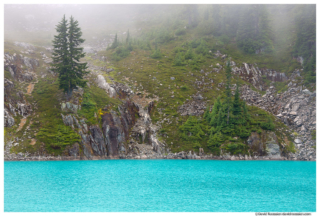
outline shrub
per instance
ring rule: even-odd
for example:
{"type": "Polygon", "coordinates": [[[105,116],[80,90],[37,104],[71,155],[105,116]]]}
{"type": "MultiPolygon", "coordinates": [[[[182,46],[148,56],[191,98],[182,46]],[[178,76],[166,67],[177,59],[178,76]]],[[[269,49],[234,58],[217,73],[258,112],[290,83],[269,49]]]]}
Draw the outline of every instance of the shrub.
{"type": "Polygon", "coordinates": [[[220,133],[222,132],[217,132],[219,133],[211,134],[209,139],[208,142],[207,146],[211,151],[212,153],[216,155],[220,155],[220,147],[224,140],[223,137],[224,136],[220,133]]]}
{"type": "Polygon", "coordinates": [[[182,86],[180,89],[183,91],[185,91],[189,90],[187,86],[182,86]]]}
{"type": "Polygon", "coordinates": [[[186,29],[182,28],[180,28],[176,30],[175,35],[180,36],[181,35],[185,35],[186,33],[186,29]]]}
{"type": "Polygon", "coordinates": [[[293,142],[289,142],[289,145],[286,146],[287,150],[288,151],[294,153],[296,152],[295,146],[293,142]]]}
{"type": "Polygon", "coordinates": [[[193,59],[195,56],[193,52],[192,48],[189,48],[185,55],[185,58],[186,60],[193,59]]]}
{"type": "Polygon", "coordinates": [[[231,155],[244,154],[246,153],[247,145],[246,145],[242,143],[230,143],[228,144],[223,147],[226,151],[230,152],[231,155]]]}
{"type": "Polygon", "coordinates": [[[268,117],[268,121],[266,122],[260,122],[260,125],[262,129],[269,130],[274,130],[275,126],[272,121],[270,117],[268,117]]]}
{"type": "Polygon", "coordinates": [[[150,57],[156,59],[158,59],[162,57],[162,55],[160,49],[156,49],[150,57]]]}
{"type": "Polygon", "coordinates": [[[196,48],[200,45],[200,41],[199,41],[195,39],[191,41],[190,44],[192,48],[196,48]]]}
{"type": "Polygon", "coordinates": [[[75,143],[80,141],[80,136],[76,133],[69,127],[64,125],[48,125],[48,127],[41,128],[36,137],[39,141],[44,143],[54,149],[59,149],[65,147],[63,146],[71,145],[75,143]]]}
{"type": "Polygon", "coordinates": [[[193,149],[197,152],[200,150],[198,149],[202,147],[201,146],[199,142],[195,142],[192,147],[193,147],[193,149]]]}
{"type": "Polygon", "coordinates": [[[186,141],[197,141],[201,140],[204,136],[205,134],[203,131],[201,126],[202,126],[198,119],[194,116],[190,116],[186,122],[179,128],[181,138],[186,141]]]}
{"type": "Polygon", "coordinates": [[[130,49],[127,48],[129,47],[124,47],[123,46],[116,48],[116,49],[114,53],[112,53],[112,60],[118,61],[127,57],[127,55],[128,57],[130,53],[130,49]]]}
{"type": "Polygon", "coordinates": [[[174,65],[177,66],[181,66],[185,65],[184,59],[181,53],[178,53],[175,57],[174,61],[174,65]]]}
{"type": "Polygon", "coordinates": [[[204,56],[208,54],[209,50],[208,49],[207,43],[203,40],[201,40],[199,47],[198,45],[196,49],[196,53],[204,55],[204,56]]]}
{"type": "Polygon", "coordinates": [[[165,31],[161,31],[157,36],[155,41],[156,43],[165,44],[169,42],[175,38],[167,32],[165,31]]]}

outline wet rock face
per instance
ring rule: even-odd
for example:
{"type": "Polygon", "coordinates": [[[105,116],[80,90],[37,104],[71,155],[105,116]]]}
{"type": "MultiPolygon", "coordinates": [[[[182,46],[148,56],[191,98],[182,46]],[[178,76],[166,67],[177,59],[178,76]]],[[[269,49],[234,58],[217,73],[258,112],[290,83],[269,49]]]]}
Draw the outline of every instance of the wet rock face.
{"type": "Polygon", "coordinates": [[[83,155],[88,159],[92,159],[93,157],[106,158],[119,158],[119,151],[126,152],[126,150],[124,146],[126,141],[129,137],[129,132],[132,127],[136,122],[136,114],[138,111],[136,105],[129,100],[126,100],[122,105],[118,107],[120,115],[119,115],[114,111],[112,110],[103,115],[102,116],[102,129],[97,125],[93,125],[88,127],[84,119],[78,119],[75,114],[71,114],[65,115],[61,114],[64,124],[71,127],[73,129],[78,132],[81,137],[81,141],[80,143],[83,150],[83,155]]]}
{"type": "Polygon", "coordinates": [[[123,147],[126,141],[129,137],[129,132],[132,127],[136,122],[136,118],[135,115],[138,111],[137,107],[130,101],[128,99],[123,105],[119,107],[120,117],[113,111],[107,113],[102,116],[102,130],[104,135],[106,139],[107,148],[108,152],[108,157],[116,158],[119,157],[119,152],[123,147]]]}
{"type": "Polygon", "coordinates": [[[107,156],[106,142],[105,141],[103,134],[101,130],[98,126],[91,126],[89,130],[90,130],[92,138],[91,136],[91,146],[95,155],[103,156],[107,156]]]}
{"type": "Polygon", "coordinates": [[[256,132],[252,132],[250,136],[247,141],[248,144],[250,148],[254,155],[255,154],[261,156],[266,154],[265,147],[265,146],[260,137],[258,133],[256,132]]]}
{"type": "Polygon", "coordinates": [[[79,145],[80,144],[77,143],[73,144],[71,148],[68,149],[68,154],[69,156],[73,156],[76,157],[80,155],[79,149],[79,145]]]}
{"type": "Polygon", "coordinates": [[[102,128],[104,135],[106,138],[107,147],[108,151],[108,156],[113,157],[118,157],[119,155],[118,149],[119,145],[118,140],[119,129],[115,126],[115,123],[111,114],[106,114],[102,116],[102,128]]]}
{"type": "Polygon", "coordinates": [[[250,136],[247,141],[249,147],[252,153],[256,156],[268,156],[268,157],[273,159],[280,158],[281,154],[278,140],[274,132],[268,131],[262,131],[261,135],[256,132],[252,132],[250,136]]]}

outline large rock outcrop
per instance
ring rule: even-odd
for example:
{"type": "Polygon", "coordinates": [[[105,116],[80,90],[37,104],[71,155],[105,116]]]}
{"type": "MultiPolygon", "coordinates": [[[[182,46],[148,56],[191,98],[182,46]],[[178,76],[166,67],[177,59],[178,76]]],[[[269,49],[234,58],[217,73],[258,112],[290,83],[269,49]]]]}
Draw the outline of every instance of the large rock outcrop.
{"type": "Polygon", "coordinates": [[[274,132],[268,131],[263,131],[259,134],[256,132],[252,132],[247,141],[248,145],[250,149],[249,152],[254,156],[267,156],[272,159],[280,159],[281,157],[280,144],[278,141],[277,137],[274,132]]]}
{"type": "Polygon", "coordinates": [[[98,75],[97,78],[96,82],[97,82],[98,87],[99,87],[103,89],[108,93],[110,97],[114,97],[116,96],[116,92],[115,89],[108,84],[105,79],[102,75],[98,75]]]}
{"type": "Polygon", "coordinates": [[[300,86],[297,87],[289,83],[288,88],[284,93],[277,93],[274,87],[270,86],[267,90],[265,95],[262,96],[245,85],[241,88],[241,98],[246,101],[249,105],[253,105],[261,108],[271,113],[290,128],[297,132],[302,143],[294,143],[297,150],[297,152],[291,156],[293,159],[306,160],[316,160],[315,142],[312,138],[311,134],[316,128],[316,94],[314,91],[313,93],[306,89],[304,89],[300,86]]]}
{"type": "Polygon", "coordinates": [[[236,66],[232,67],[232,73],[237,74],[244,80],[249,82],[254,85],[253,86],[261,91],[265,90],[267,87],[265,84],[263,79],[267,79],[274,82],[279,82],[288,81],[288,77],[284,74],[286,73],[281,73],[274,70],[262,68],[258,68],[257,66],[251,64],[243,63],[243,65],[239,67],[236,66]]]}

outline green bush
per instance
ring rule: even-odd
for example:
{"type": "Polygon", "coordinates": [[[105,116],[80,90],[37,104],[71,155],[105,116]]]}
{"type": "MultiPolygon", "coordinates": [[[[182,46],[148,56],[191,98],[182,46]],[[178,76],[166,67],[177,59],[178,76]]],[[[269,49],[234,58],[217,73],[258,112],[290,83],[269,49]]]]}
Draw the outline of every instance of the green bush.
{"type": "Polygon", "coordinates": [[[189,48],[185,55],[185,59],[187,60],[192,59],[196,56],[195,55],[193,52],[192,48],[189,48]]]}
{"type": "Polygon", "coordinates": [[[224,148],[224,149],[232,155],[243,154],[245,154],[247,149],[247,145],[246,145],[242,143],[230,143],[222,147],[224,148]]]}
{"type": "Polygon", "coordinates": [[[183,91],[185,91],[189,90],[187,86],[182,86],[180,89],[183,91]]]}
{"type": "Polygon", "coordinates": [[[267,122],[260,122],[260,125],[262,129],[269,130],[274,130],[275,126],[272,121],[270,117],[269,116],[267,122]]]}
{"type": "Polygon", "coordinates": [[[192,147],[193,147],[194,151],[199,152],[199,148],[201,148],[201,146],[199,142],[195,142],[192,147]]]}
{"type": "Polygon", "coordinates": [[[51,124],[53,125],[47,125],[47,127],[42,127],[36,136],[39,141],[44,143],[51,148],[55,149],[59,149],[63,148],[68,145],[71,145],[75,143],[80,141],[80,136],[69,127],[70,126],[51,124]]]}
{"type": "Polygon", "coordinates": [[[128,55],[129,57],[130,51],[130,47],[126,47],[120,46],[121,47],[117,47],[114,53],[112,53],[112,60],[119,61],[127,57],[128,55]]]}
{"type": "Polygon", "coordinates": [[[160,49],[156,49],[150,57],[154,59],[160,59],[162,56],[160,49]]]}
{"type": "Polygon", "coordinates": [[[208,141],[207,146],[211,151],[212,153],[216,155],[220,155],[220,147],[224,140],[224,138],[222,134],[220,133],[222,132],[217,132],[219,133],[211,134],[208,141]]]}
{"type": "Polygon", "coordinates": [[[202,139],[205,135],[205,134],[202,127],[204,127],[203,126],[199,120],[194,116],[189,116],[188,120],[181,126],[179,127],[180,135],[181,138],[186,141],[198,141],[202,139]]]}
{"type": "Polygon", "coordinates": [[[191,41],[190,44],[192,48],[196,48],[200,45],[200,41],[199,41],[195,39],[191,41]]]}
{"type": "Polygon", "coordinates": [[[287,150],[288,151],[292,153],[295,153],[296,151],[295,146],[293,142],[289,142],[289,145],[286,146],[287,150]]]}
{"type": "Polygon", "coordinates": [[[198,47],[197,45],[196,52],[196,53],[201,54],[204,56],[208,54],[209,50],[208,49],[207,43],[203,40],[202,39],[200,43],[198,47]]]}
{"type": "Polygon", "coordinates": [[[182,54],[180,53],[178,53],[175,57],[174,61],[174,65],[177,66],[181,66],[185,65],[184,58],[182,54]]]}
{"type": "Polygon", "coordinates": [[[160,32],[157,36],[155,40],[155,42],[161,44],[165,44],[173,40],[174,38],[173,36],[166,31],[160,31],[160,32]]]}
{"type": "Polygon", "coordinates": [[[185,35],[186,33],[186,29],[182,28],[180,28],[176,30],[175,35],[180,36],[181,35],[185,35]]]}

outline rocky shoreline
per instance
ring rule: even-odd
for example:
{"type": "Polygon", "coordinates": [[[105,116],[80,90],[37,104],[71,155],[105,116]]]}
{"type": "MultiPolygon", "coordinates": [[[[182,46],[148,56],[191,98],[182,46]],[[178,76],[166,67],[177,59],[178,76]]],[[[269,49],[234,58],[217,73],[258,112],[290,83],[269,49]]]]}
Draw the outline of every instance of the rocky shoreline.
{"type": "Polygon", "coordinates": [[[4,158],[4,161],[58,161],[81,160],[123,160],[127,159],[136,160],[149,160],[160,159],[158,160],[164,159],[181,160],[185,159],[190,160],[229,160],[233,161],[244,160],[257,160],[280,161],[286,160],[291,161],[316,161],[315,159],[307,160],[299,160],[295,158],[279,157],[278,158],[267,156],[255,156],[253,157],[245,155],[245,156],[240,155],[236,156],[226,155],[221,156],[203,155],[200,156],[195,154],[191,155],[187,155],[180,152],[181,153],[170,153],[167,155],[157,155],[153,156],[141,155],[132,156],[128,155],[122,155],[118,158],[106,157],[95,156],[90,159],[85,158],[87,157],[75,156],[26,156],[28,157],[20,156],[12,157],[8,158],[4,158]]]}

